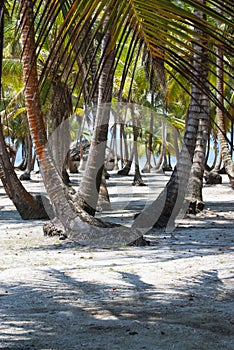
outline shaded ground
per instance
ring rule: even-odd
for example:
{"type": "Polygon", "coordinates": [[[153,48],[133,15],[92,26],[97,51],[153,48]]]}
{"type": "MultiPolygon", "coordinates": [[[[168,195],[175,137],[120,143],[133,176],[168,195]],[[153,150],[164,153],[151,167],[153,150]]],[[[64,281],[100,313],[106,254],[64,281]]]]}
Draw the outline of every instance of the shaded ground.
{"type": "MultiPolygon", "coordinates": [[[[232,350],[234,342],[234,213],[233,194],[224,175],[224,184],[204,188],[204,197],[207,204],[205,212],[196,218],[191,216],[181,222],[175,232],[175,239],[161,231],[153,232],[146,237],[151,241],[150,247],[124,247],[117,249],[94,249],[82,248],[70,241],[61,241],[57,238],[45,238],[42,234],[42,221],[23,222],[0,186],[0,227],[1,237],[0,260],[0,349],[49,349],[64,350],[82,349],[91,350],[128,349],[167,350],[171,349],[186,350],[232,350]]],[[[104,217],[114,217],[116,221],[131,224],[132,215],[154,197],[154,193],[162,187],[164,179],[153,175],[148,178],[150,190],[144,188],[145,194],[141,194],[142,189],[131,189],[132,178],[120,179],[118,187],[110,180],[110,192],[114,201],[111,212],[99,213],[104,217]]],[[[27,185],[32,191],[37,192],[41,190],[39,179],[35,176],[33,181],[27,185]]]]}

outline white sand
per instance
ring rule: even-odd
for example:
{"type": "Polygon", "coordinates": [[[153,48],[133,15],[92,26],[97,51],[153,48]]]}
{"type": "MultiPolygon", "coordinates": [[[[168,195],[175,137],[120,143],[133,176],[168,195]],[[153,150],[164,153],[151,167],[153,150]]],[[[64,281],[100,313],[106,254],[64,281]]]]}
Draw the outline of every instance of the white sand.
{"type": "MultiPolygon", "coordinates": [[[[172,239],[170,235],[159,231],[146,237],[151,241],[151,246],[113,249],[95,249],[83,248],[69,241],[43,237],[41,221],[22,221],[0,185],[0,227],[1,237],[0,260],[0,349],[72,349],[120,350],[131,349],[162,350],[166,349],[191,350],[232,350],[234,342],[234,230],[233,224],[234,214],[233,194],[224,175],[224,185],[204,186],[204,199],[207,204],[203,214],[183,220],[175,232],[176,239],[172,239]]],[[[153,191],[160,189],[167,177],[159,181],[159,177],[151,176],[150,192],[149,188],[131,188],[132,178],[118,180],[118,187],[108,179],[111,195],[114,199],[112,213],[102,213],[103,218],[113,216],[115,220],[130,225],[132,220],[132,215],[139,210],[139,205],[154,198],[153,191]]],[[[33,182],[26,183],[28,189],[34,193],[42,191],[38,175],[33,175],[33,182]]]]}

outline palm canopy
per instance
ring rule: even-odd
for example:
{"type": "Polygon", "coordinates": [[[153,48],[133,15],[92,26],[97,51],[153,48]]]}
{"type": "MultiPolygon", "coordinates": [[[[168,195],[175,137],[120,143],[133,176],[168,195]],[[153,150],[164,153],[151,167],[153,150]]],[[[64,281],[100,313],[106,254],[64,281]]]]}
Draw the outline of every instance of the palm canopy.
{"type": "MultiPolygon", "coordinates": [[[[176,79],[173,72],[177,72],[204,90],[204,82],[194,69],[193,60],[199,60],[200,53],[196,49],[196,44],[201,46],[208,50],[208,68],[206,62],[204,68],[209,70],[216,77],[216,67],[217,47],[222,47],[225,58],[225,84],[232,90],[230,80],[232,73],[234,45],[233,35],[234,31],[233,13],[234,7],[232,0],[209,0],[205,1],[197,0],[130,0],[62,0],[33,0],[35,11],[37,53],[39,58],[43,47],[53,31],[53,37],[40,79],[42,88],[49,77],[54,76],[59,72],[65,82],[69,82],[74,90],[79,81],[81,94],[84,89],[86,82],[92,80],[89,90],[89,101],[91,101],[101,73],[103,64],[111,47],[116,50],[115,69],[128,42],[126,57],[122,71],[122,80],[121,84],[123,88],[130,64],[146,50],[156,68],[159,62],[163,63],[164,69],[176,79]],[[110,43],[101,50],[102,38],[109,29],[111,32],[110,43]],[[58,25],[58,18],[62,18],[58,25]],[[95,72],[91,71],[95,65],[95,72]],[[74,69],[76,73],[74,78],[74,69]]],[[[216,105],[220,104],[216,96],[216,86],[209,80],[210,91],[204,91],[216,105]]],[[[228,118],[232,118],[228,112],[230,101],[226,100],[228,118]]]]}

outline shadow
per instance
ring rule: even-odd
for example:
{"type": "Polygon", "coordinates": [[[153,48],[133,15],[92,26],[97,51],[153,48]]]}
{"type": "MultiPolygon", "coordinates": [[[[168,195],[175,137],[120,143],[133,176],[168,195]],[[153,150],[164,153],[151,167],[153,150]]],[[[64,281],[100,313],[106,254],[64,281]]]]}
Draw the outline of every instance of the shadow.
{"type": "Polygon", "coordinates": [[[181,280],[179,285],[162,285],[154,279],[154,283],[145,282],[139,274],[121,271],[118,266],[118,270],[111,272],[116,279],[116,283],[110,282],[100,282],[94,275],[84,274],[74,268],[64,270],[60,269],[50,269],[38,272],[38,276],[32,285],[28,282],[16,284],[1,285],[0,294],[1,306],[0,349],[22,350],[31,349],[101,349],[146,349],[152,350],[179,349],[183,350],[192,349],[206,350],[219,349],[231,350],[234,341],[233,326],[230,321],[231,313],[230,304],[233,300],[233,289],[228,292],[219,277],[216,270],[205,270],[198,276],[192,276],[185,280],[181,280]]]}
{"type": "Polygon", "coordinates": [[[19,214],[16,209],[14,210],[11,209],[10,211],[8,210],[3,210],[6,208],[3,206],[1,207],[0,208],[0,222],[6,220],[11,222],[12,224],[13,222],[17,223],[21,221],[24,222],[21,218],[19,214]]]}

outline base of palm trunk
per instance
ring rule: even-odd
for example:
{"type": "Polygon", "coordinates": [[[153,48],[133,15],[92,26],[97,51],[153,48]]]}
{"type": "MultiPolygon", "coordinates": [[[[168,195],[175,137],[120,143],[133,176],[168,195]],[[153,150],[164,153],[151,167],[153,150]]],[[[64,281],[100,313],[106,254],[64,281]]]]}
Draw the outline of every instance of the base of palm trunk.
{"type": "Polygon", "coordinates": [[[191,214],[195,215],[199,213],[203,210],[205,205],[203,201],[199,200],[191,200],[189,204],[188,213],[191,214]]]}
{"type": "Polygon", "coordinates": [[[32,220],[49,219],[54,217],[52,206],[47,198],[43,196],[38,195],[36,196],[31,196],[30,198],[30,202],[22,203],[18,203],[13,201],[20,215],[23,220],[32,220]]]}
{"type": "Polygon", "coordinates": [[[150,241],[147,240],[142,236],[140,237],[134,241],[128,244],[128,246],[148,246],[150,245],[150,241]]]}
{"type": "MultiPolygon", "coordinates": [[[[75,241],[83,246],[87,245],[90,246],[104,246],[111,247],[112,243],[107,241],[109,237],[109,235],[107,235],[104,241],[102,240],[100,245],[97,239],[96,242],[92,242],[92,236],[91,234],[90,240],[90,242],[84,242],[82,239],[82,233],[80,237],[79,232],[76,233],[78,234],[72,234],[71,236],[67,235],[63,226],[60,221],[56,218],[52,220],[51,221],[44,224],[43,229],[44,235],[50,237],[54,236],[58,236],[61,240],[68,238],[72,240],[73,241],[75,241]]],[[[146,240],[143,236],[141,236],[136,239],[129,242],[131,243],[128,243],[119,241],[117,245],[114,237],[113,241],[113,247],[119,245],[119,246],[123,245],[132,246],[149,246],[150,242],[146,240]]],[[[110,234],[115,229],[124,230],[124,227],[120,225],[113,224],[113,228],[110,223],[107,223],[107,225],[106,229],[109,230],[110,234]]],[[[105,229],[97,226],[96,228],[100,230],[100,234],[105,229]]],[[[89,225],[91,226],[95,229],[95,225],[89,225]]],[[[82,227],[81,227],[81,234],[83,230],[82,227]]],[[[87,239],[89,235],[87,232],[87,239]]],[[[82,226],[83,225],[81,222],[81,225],[82,226]]],[[[85,225],[84,228],[85,230],[85,225]]],[[[91,233],[91,229],[90,232],[91,233]]]]}
{"type": "Polygon", "coordinates": [[[45,236],[50,236],[48,237],[57,236],[64,238],[62,237],[67,237],[65,231],[64,227],[63,226],[59,220],[55,218],[49,222],[45,223],[43,226],[43,232],[45,236]]]}
{"type": "Polygon", "coordinates": [[[213,171],[210,172],[205,175],[205,178],[206,184],[210,184],[212,185],[217,184],[221,184],[222,182],[222,177],[219,173],[215,172],[211,172],[213,171]]]}
{"type": "Polygon", "coordinates": [[[20,175],[19,179],[22,181],[30,181],[31,179],[30,172],[24,172],[24,173],[20,175]]]}

